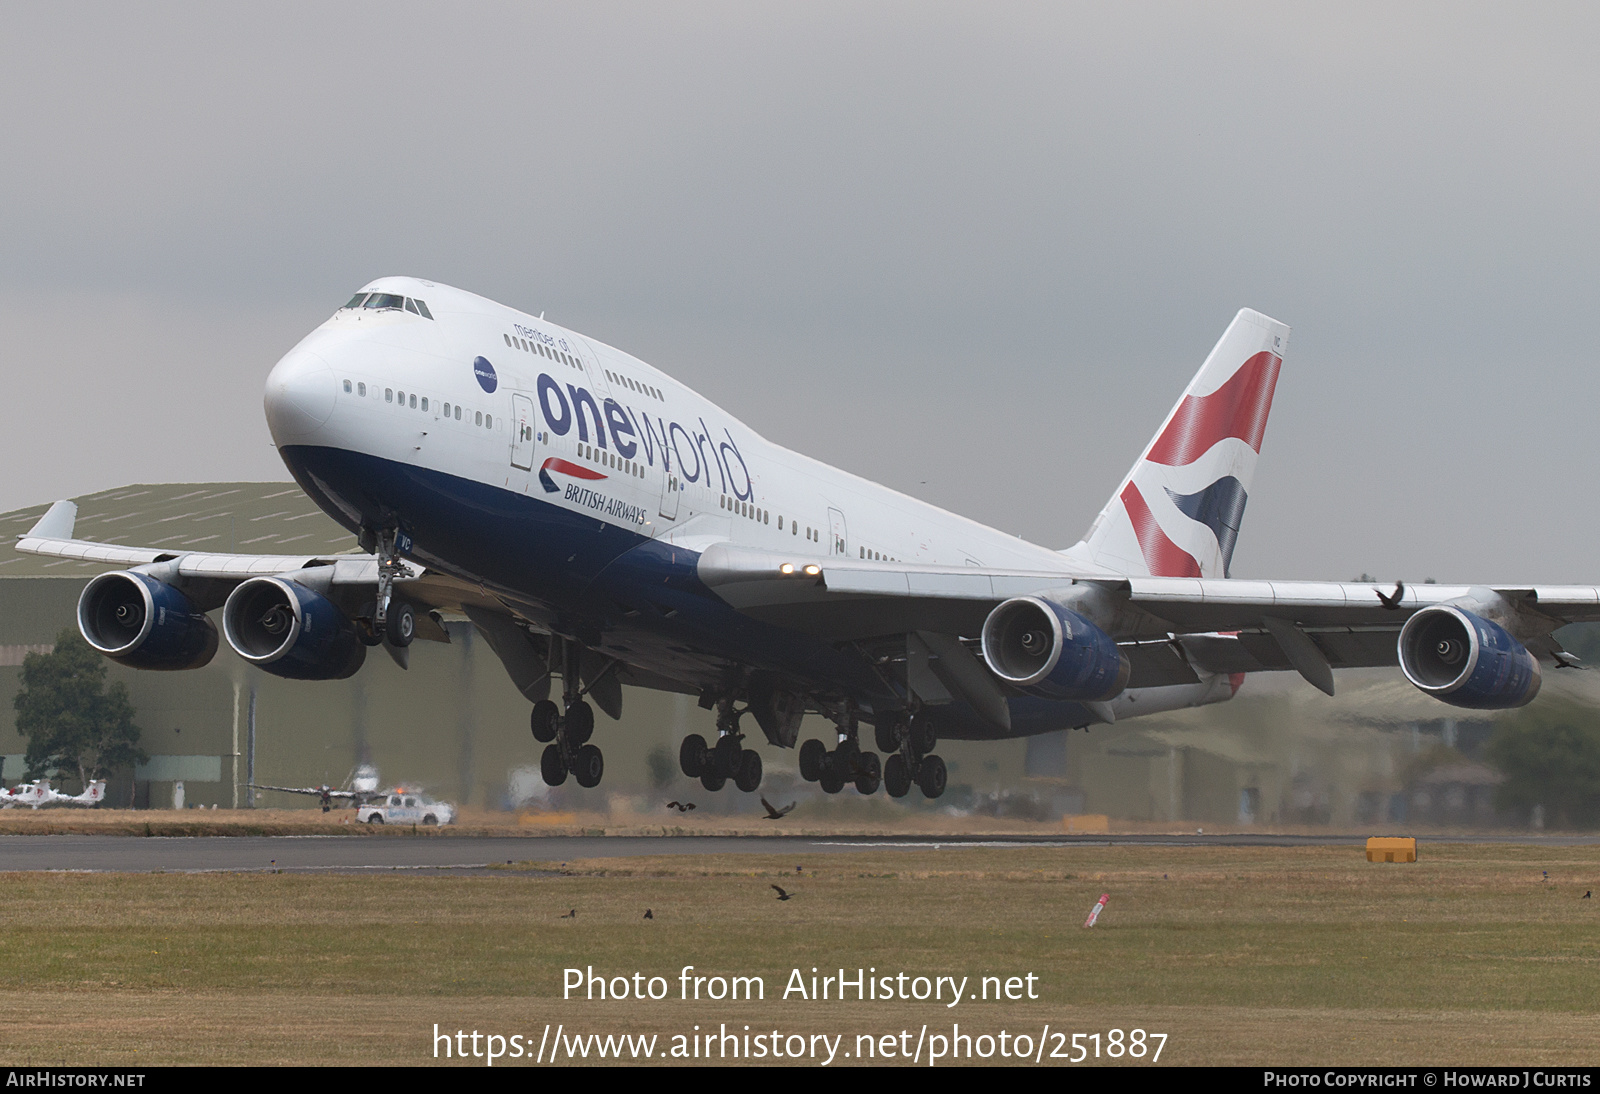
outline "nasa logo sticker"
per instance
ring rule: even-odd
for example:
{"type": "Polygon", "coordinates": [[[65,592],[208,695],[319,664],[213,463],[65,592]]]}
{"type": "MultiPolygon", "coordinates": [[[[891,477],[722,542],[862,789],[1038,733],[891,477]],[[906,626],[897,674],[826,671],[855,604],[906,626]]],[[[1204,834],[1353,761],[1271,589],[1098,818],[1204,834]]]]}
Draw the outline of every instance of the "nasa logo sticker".
{"type": "Polygon", "coordinates": [[[475,358],[473,365],[475,379],[486,393],[492,393],[497,389],[498,383],[497,376],[491,364],[486,358],[480,356],[475,358]]]}

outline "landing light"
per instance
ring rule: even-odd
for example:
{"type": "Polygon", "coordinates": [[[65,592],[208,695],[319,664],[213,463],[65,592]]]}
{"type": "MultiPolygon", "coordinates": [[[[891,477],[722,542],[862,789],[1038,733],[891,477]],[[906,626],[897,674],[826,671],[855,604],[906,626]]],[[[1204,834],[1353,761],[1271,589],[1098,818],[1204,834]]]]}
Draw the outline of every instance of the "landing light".
{"type": "Polygon", "coordinates": [[[789,575],[795,573],[795,567],[789,563],[785,563],[779,566],[780,574],[789,575]]]}
{"type": "Polygon", "coordinates": [[[820,566],[815,564],[809,564],[804,569],[804,573],[809,576],[818,576],[821,572],[820,566]]]}

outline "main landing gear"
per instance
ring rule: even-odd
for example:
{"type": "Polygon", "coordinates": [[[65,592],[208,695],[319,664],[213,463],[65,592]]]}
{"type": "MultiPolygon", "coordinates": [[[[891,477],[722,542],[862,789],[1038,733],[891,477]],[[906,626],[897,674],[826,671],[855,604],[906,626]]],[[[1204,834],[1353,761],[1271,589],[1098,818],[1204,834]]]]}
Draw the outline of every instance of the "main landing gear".
{"type": "Polygon", "coordinates": [[[834,749],[828,750],[822,741],[812,738],[802,744],[798,757],[801,776],[808,781],[818,782],[825,793],[838,794],[847,783],[852,783],[860,794],[869,795],[876,792],[885,775],[877,753],[861,750],[859,742],[859,722],[854,710],[834,716],[839,740],[834,749]]]}
{"type": "Polygon", "coordinates": [[[579,653],[574,643],[562,641],[563,667],[563,714],[555,702],[547,699],[535,702],[531,714],[531,728],[534,739],[547,745],[541,757],[541,774],[549,786],[562,786],[570,773],[582,787],[591,788],[598,785],[603,775],[604,763],[601,749],[589,742],[594,730],[595,719],[593,707],[583,699],[576,664],[579,653]]]}
{"type": "Polygon", "coordinates": [[[904,797],[915,783],[927,799],[935,799],[942,795],[947,785],[947,771],[944,760],[931,752],[937,742],[936,734],[930,720],[918,714],[907,721],[903,718],[884,719],[875,726],[876,744],[886,752],[892,752],[884,766],[883,779],[885,788],[892,797],[904,797]]]}
{"type": "Polygon", "coordinates": [[[762,780],[763,771],[760,753],[742,746],[743,734],[739,728],[739,718],[744,711],[734,711],[732,698],[725,697],[717,702],[718,741],[711,747],[700,734],[691,734],[684,739],[680,748],[680,768],[686,777],[699,779],[707,792],[721,790],[730,779],[740,791],[749,792],[757,790],[762,780]]]}

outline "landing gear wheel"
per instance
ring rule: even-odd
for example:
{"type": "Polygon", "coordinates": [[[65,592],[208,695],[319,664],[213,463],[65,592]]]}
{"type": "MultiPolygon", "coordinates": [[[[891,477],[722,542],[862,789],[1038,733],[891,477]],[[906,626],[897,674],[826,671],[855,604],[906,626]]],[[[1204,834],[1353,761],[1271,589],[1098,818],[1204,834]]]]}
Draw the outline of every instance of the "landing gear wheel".
{"type": "Polygon", "coordinates": [[[743,750],[737,737],[729,734],[719,739],[713,751],[711,765],[723,779],[734,778],[738,774],[743,750]]]}
{"type": "Polygon", "coordinates": [[[883,783],[889,795],[894,798],[902,798],[908,794],[912,784],[911,771],[903,756],[897,753],[888,758],[883,771],[883,783]]]}
{"type": "Polygon", "coordinates": [[[579,749],[573,763],[573,773],[580,786],[587,788],[595,787],[600,783],[603,772],[603,756],[600,749],[596,745],[588,744],[579,749]]]}
{"type": "Polygon", "coordinates": [[[863,795],[870,795],[876,792],[882,781],[880,761],[876,753],[868,752],[860,755],[857,760],[856,767],[855,788],[863,795]]]}
{"type": "Polygon", "coordinates": [[[817,782],[821,777],[827,761],[827,751],[822,741],[812,738],[804,742],[799,749],[798,760],[799,770],[802,778],[809,782],[817,782]]]}
{"type": "Polygon", "coordinates": [[[593,707],[579,699],[567,708],[564,727],[566,742],[571,746],[578,746],[587,742],[592,735],[594,727],[594,716],[593,707]]]}
{"type": "Polygon", "coordinates": [[[743,750],[740,755],[738,769],[734,781],[739,790],[747,793],[755,791],[760,785],[763,773],[763,765],[759,753],[753,750],[743,750]]]}
{"type": "Polygon", "coordinates": [[[533,705],[530,718],[532,736],[540,743],[548,743],[555,740],[559,724],[559,709],[555,703],[547,699],[538,701],[533,705]]]}
{"type": "Polygon", "coordinates": [[[416,629],[416,621],[414,611],[410,604],[403,602],[392,604],[388,617],[385,637],[394,647],[403,648],[410,645],[415,637],[416,629]]]}
{"type": "Polygon", "coordinates": [[[568,774],[568,768],[559,746],[555,744],[550,744],[545,749],[541,758],[541,773],[548,786],[561,786],[565,781],[568,774]]]}
{"type": "Polygon", "coordinates": [[[839,757],[835,755],[829,755],[819,780],[821,788],[828,794],[837,794],[842,790],[846,780],[846,774],[839,762],[839,757]]]}
{"type": "Polygon", "coordinates": [[[915,752],[920,756],[927,756],[937,744],[937,734],[931,721],[926,715],[920,715],[912,719],[910,726],[910,741],[915,752]]]}
{"type": "Polygon", "coordinates": [[[685,737],[680,746],[680,769],[687,778],[698,778],[704,773],[708,760],[709,749],[704,738],[698,734],[692,734],[685,737]]]}
{"type": "Polygon", "coordinates": [[[700,777],[701,785],[709,792],[721,791],[727,780],[720,772],[714,771],[709,765],[700,777]]]}
{"type": "Polygon", "coordinates": [[[928,755],[922,762],[917,773],[918,786],[928,799],[935,799],[941,796],[947,785],[947,771],[943,760],[936,755],[928,755]]]}
{"type": "Polygon", "coordinates": [[[378,631],[370,618],[361,618],[356,620],[356,632],[361,643],[368,647],[375,647],[381,644],[384,636],[378,631]]]}
{"type": "Polygon", "coordinates": [[[903,723],[897,719],[886,718],[875,725],[874,730],[875,743],[880,751],[886,753],[892,753],[898,751],[903,737],[904,730],[903,723]]]}

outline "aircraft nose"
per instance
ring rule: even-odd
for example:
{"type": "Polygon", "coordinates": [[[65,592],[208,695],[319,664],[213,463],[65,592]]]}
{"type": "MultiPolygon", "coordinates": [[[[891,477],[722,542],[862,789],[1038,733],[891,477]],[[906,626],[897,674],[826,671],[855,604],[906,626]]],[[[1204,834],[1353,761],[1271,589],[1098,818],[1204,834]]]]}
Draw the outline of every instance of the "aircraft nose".
{"type": "Polygon", "coordinates": [[[297,443],[312,438],[332,414],[336,395],[336,380],[331,366],[321,357],[307,350],[295,349],[281,359],[268,375],[264,397],[264,405],[269,428],[278,445],[297,443]]]}

